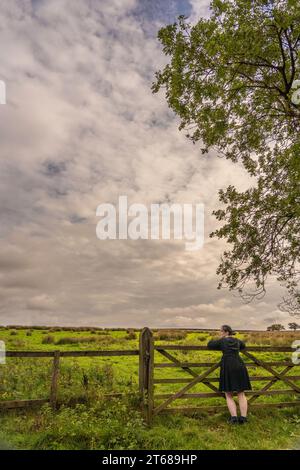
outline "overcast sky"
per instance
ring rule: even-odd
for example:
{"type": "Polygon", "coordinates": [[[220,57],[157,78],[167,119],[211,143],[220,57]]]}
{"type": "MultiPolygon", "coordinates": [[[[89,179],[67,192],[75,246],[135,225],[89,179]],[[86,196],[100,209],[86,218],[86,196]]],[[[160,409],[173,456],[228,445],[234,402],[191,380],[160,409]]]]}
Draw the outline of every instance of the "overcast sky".
{"type": "Polygon", "coordinates": [[[217,291],[218,280],[215,273],[224,244],[207,236],[217,225],[211,211],[218,206],[217,190],[233,183],[242,190],[251,183],[242,168],[211,154],[203,159],[197,146],[193,146],[178,129],[178,120],[168,108],[162,92],[152,96],[151,87],[155,71],[164,65],[165,59],[155,36],[160,25],[172,22],[180,13],[191,17],[192,21],[208,13],[207,0],[0,0],[0,42],[1,46],[0,77],[7,84],[7,105],[0,105],[0,206],[1,214],[0,237],[0,324],[21,324],[176,327],[216,327],[226,322],[237,328],[263,328],[274,322],[288,323],[289,317],[277,309],[281,292],[276,282],[270,282],[268,294],[263,300],[247,305],[227,290],[217,291]],[[144,240],[111,240],[101,241],[96,238],[96,207],[103,202],[116,203],[120,195],[128,195],[128,203],[138,202],[148,205],[156,202],[205,203],[205,243],[203,249],[195,252],[187,252],[182,241],[144,240]]]}

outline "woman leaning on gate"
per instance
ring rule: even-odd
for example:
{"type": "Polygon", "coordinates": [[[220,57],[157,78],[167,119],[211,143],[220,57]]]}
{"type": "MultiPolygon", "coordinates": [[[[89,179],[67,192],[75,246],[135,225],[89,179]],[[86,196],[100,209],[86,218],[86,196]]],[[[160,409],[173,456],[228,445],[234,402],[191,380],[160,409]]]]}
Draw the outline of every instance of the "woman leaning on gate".
{"type": "Polygon", "coordinates": [[[222,351],[223,354],[221,362],[220,375],[219,390],[225,393],[227,405],[230,413],[230,417],[228,421],[231,424],[243,424],[247,422],[247,407],[248,409],[247,399],[245,395],[245,390],[251,390],[251,385],[247,369],[238,352],[242,350],[246,347],[244,342],[238,339],[233,337],[235,333],[229,325],[223,325],[220,330],[220,334],[221,338],[217,340],[212,340],[208,342],[208,349],[222,351]],[[237,416],[237,408],[233,396],[234,392],[237,393],[240,411],[240,417],[237,416]]]}

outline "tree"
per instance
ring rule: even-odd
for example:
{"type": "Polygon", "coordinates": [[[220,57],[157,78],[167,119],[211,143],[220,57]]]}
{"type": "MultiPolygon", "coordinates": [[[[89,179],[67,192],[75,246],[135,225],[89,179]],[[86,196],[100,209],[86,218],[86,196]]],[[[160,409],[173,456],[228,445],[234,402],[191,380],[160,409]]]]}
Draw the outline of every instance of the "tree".
{"type": "Polygon", "coordinates": [[[300,325],[294,322],[290,322],[292,323],[288,323],[289,329],[291,329],[295,331],[300,328],[300,325]]]}
{"type": "Polygon", "coordinates": [[[177,23],[162,28],[158,34],[164,53],[171,58],[163,70],[157,72],[153,92],[165,88],[167,103],[181,119],[180,127],[194,143],[201,142],[203,155],[214,147],[222,155],[235,162],[240,160],[251,176],[255,177],[256,185],[243,192],[239,192],[232,186],[220,191],[220,201],[226,205],[225,209],[214,211],[215,217],[224,223],[223,227],[210,235],[226,239],[232,248],[224,253],[217,272],[221,277],[219,288],[226,286],[233,290],[237,290],[248,300],[264,295],[268,276],[274,276],[287,287],[288,295],[280,305],[291,313],[300,313],[300,293],[299,289],[300,267],[300,117],[299,96],[295,96],[295,79],[300,78],[300,3],[295,0],[214,0],[211,5],[211,16],[208,20],[202,19],[194,26],[189,25],[184,17],[180,17],[177,23]]]}
{"type": "Polygon", "coordinates": [[[267,326],[267,331],[278,331],[285,330],[285,327],[283,325],[279,324],[274,324],[272,325],[268,327],[267,326]]]}

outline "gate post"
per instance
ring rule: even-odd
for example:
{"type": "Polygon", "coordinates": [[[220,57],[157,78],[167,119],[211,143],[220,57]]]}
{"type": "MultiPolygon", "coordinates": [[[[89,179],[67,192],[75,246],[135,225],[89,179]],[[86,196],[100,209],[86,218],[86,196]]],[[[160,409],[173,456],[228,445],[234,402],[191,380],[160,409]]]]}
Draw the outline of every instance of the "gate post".
{"type": "Polygon", "coordinates": [[[60,355],[60,351],[54,351],[51,382],[50,397],[50,403],[52,407],[53,410],[55,410],[57,405],[57,393],[58,383],[59,367],[60,355]]]}
{"type": "Polygon", "coordinates": [[[154,364],[154,345],[153,334],[149,328],[145,327],[140,333],[139,346],[139,389],[142,405],[143,412],[145,416],[147,423],[150,425],[152,421],[153,413],[153,386],[154,364]]]}

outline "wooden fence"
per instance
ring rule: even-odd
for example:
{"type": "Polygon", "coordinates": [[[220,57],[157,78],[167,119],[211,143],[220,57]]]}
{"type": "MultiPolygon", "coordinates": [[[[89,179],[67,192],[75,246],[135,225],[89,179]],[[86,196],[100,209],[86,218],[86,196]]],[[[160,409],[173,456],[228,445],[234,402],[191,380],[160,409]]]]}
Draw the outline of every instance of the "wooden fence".
{"type": "MultiPolygon", "coordinates": [[[[226,409],[225,405],[176,407],[170,405],[180,399],[205,399],[217,397],[224,397],[224,394],[218,391],[218,377],[210,375],[219,368],[221,356],[216,362],[184,362],[176,357],[173,351],[206,351],[208,347],[196,345],[156,345],[151,329],[145,328],[140,332],[139,349],[133,350],[85,351],[7,351],[7,357],[16,357],[53,358],[52,370],[50,384],[49,398],[33,400],[0,401],[0,408],[15,408],[50,403],[55,410],[57,406],[57,401],[59,378],[59,369],[61,358],[71,357],[139,356],[139,390],[142,408],[146,419],[150,425],[153,417],[163,412],[172,413],[182,412],[187,413],[193,413],[201,411],[217,411],[226,409]],[[187,377],[173,378],[155,378],[155,369],[172,368],[183,370],[187,373],[187,377]],[[154,394],[155,384],[185,384],[180,390],[172,393],[163,393],[154,394]],[[204,384],[210,391],[191,393],[191,389],[198,384],[204,384]],[[164,357],[168,362],[155,362],[154,359],[157,354],[164,357]],[[198,367],[206,370],[200,374],[195,371],[198,367]]],[[[300,375],[286,375],[295,367],[300,367],[291,361],[291,355],[294,349],[287,347],[248,347],[242,352],[246,359],[245,364],[250,368],[262,368],[270,375],[250,375],[251,382],[267,382],[260,390],[247,391],[249,407],[287,407],[300,405],[300,386],[294,382],[300,380],[300,375]],[[275,353],[283,352],[290,353],[287,359],[279,361],[265,361],[255,356],[251,352],[270,352],[275,353]],[[276,395],[296,395],[296,399],[288,401],[253,403],[261,396],[273,396],[276,395]],[[280,381],[287,387],[283,389],[271,389],[273,385],[280,381]],[[280,372],[273,367],[283,367],[280,372]]]]}
{"type": "MultiPolygon", "coordinates": [[[[6,351],[6,357],[31,358],[53,358],[52,370],[50,380],[50,387],[49,398],[26,400],[18,400],[0,401],[0,409],[22,408],[50,403],[54,409],[57,407],[57,399],[59,379],[59,368],[61,359],[69,357],[75,358],[84,357],[104,357],[127,356],[139,356],[139,350],[123,350],[91,351],[85,350],[87,351],[6,351]]],[[[116,394],[112,395],[116,397],[116,394]]]]}

